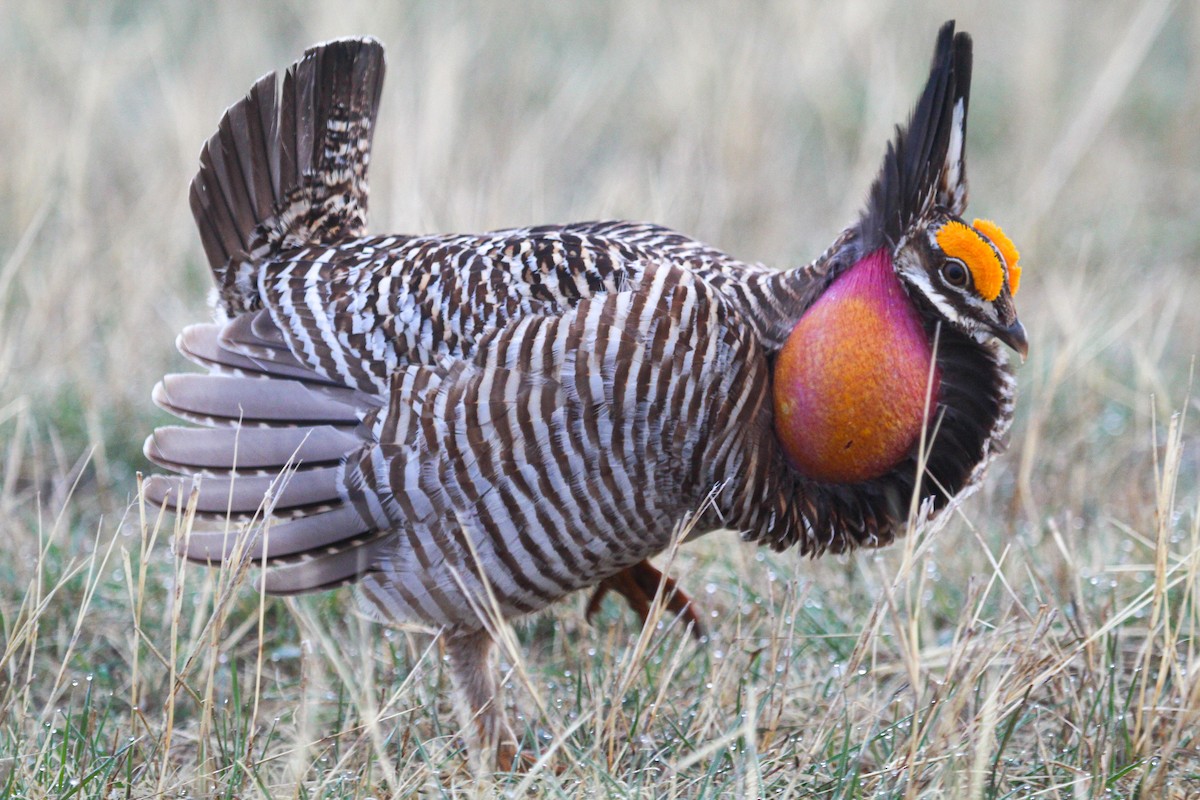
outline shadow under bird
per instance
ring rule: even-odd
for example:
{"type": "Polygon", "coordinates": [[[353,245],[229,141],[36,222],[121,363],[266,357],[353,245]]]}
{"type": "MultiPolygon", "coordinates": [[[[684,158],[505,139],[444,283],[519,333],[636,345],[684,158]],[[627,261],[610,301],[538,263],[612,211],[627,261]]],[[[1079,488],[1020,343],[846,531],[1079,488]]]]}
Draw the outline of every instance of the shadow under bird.
{"type": "Polygon", "coordinates": [[[661,583],[669,608],[699,628],[692,602],[649,563],[687,519],[694,535],[720,528],[740,530],[746,540],[812,555],[887,544],[914,524],[927,524],[974,488],[1010,426],[1015,385],[1001,342],[1024,356],[1028,344],[1013,303],[1020,276],[1017,249],[995,223],[961,219],[968,198],[964,160],[972,41],[948,22],[938,35],[929,79],[907,126],[897,130],[860,216],[810,265],[782,271],[744,262],[672,230],[643,222],[599,221],[459,235],[368,235],[367,171],[384,73],[384,48],[369,37],[314,46],[281,77],[269,73],[227,112],[203,150],[189,198],[217,289],[218,321],[184,329],[177,347],[207,373],[167,375],[152,393],[156,404],[195,426],[159,427],[144,445],[147,458],[178,475],[150,477],[143,488],[148,501],[179,509],[198,482],[195,529],[176,546],[183,557],[212,565],[240,555],[264,566],[265,591],[286,596],[356,582],[365,605],[384,621],[419,623],[441,629],[469,748],[506,770],[520,753],[489,660],[497,621],[535,612],[579,589],[619,592],[644,616],[661,583]]]}

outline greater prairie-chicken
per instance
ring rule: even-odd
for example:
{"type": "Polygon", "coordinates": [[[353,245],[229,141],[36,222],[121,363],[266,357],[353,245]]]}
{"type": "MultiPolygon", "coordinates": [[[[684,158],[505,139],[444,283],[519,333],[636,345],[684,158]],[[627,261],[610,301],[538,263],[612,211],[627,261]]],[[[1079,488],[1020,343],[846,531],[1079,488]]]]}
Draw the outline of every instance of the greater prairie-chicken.
{"type": "MultiPolygon", "coordinates": [[[[646,560],[665,549],[681,520],[691,516],[695,532],[732,527],[754,542],[811,554],[887,544],[907,528],[914,498],[925,521],[974,488],[1010,425],[1014,381],[998,340],[1024,355],[1027,341],[1013,304],[1020,274],[1017,251],[995,223],[961,220],[967,198],[964,153],[971,60],[971,39],[948,22],[938,37],[929,79],[906,129],[898,129],[860,217],[812,264],[783,272],[748,263],[652,223],[604,221],[497,231],[478,235],[367,235],[367,173],[384,70],[383,48],[371,38],[336,41],[311,48],[281,79],[267,74],[227,113],[202,151],[190,201],[217,287],[218,322],[189,327],[178,337],[179,350],[208,373],[166,376],[153,392],[156,404],[199,427],[161,427],[145,442],[148,459],[185,477],[152,476],[144,486],[148,500],[180,508],[198,476],[198,519],[263,523],[194,531],[179,546],[184,557],[214,565],[240,552],[263,565],[266,592],[292,595],[357,582],[366,605],[386,621],[414,621],[442,629],[471,743],[509,767],[518,743],[504,716],[488,659],[494,610],[509,618],[535,611],[581,588],[617,589],[643,614],[662,577],[646,560]]],[[[687,599],[675,592],[671,608],[691,615],[687,599]]]]}

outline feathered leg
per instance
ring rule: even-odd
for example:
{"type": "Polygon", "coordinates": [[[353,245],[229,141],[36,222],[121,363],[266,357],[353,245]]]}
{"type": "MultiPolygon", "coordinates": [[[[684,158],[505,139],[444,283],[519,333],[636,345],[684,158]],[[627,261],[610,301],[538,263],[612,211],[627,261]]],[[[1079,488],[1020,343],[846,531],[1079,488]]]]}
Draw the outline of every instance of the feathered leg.
{"type": "Polygon", "coordinates": [[[494,753],[494,767],[498,772],[511,772],[517,760],[519,741],[505,715],[500,688],[495,679],[495,671],[491,662],[493,641],[485,630],[455,631],[443,633],[443,640],[449,660],[455,697],[455,705],[467,742],[469,757],[477,771],[490,769],[489,761],[494,753]]]}

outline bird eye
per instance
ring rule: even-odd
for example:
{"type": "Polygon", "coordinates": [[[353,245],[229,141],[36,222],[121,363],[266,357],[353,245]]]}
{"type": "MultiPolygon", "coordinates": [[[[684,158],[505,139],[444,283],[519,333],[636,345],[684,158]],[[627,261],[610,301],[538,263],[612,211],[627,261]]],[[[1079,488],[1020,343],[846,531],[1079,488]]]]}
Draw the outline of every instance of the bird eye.
{"type": "Polygon", "coordinates": [[[968,281],[968,274],[966,268],[959,262],[955,260],[948,260],[942,268],[942,276],[946,282],[952,286],[958,287],[962,287],[966,285],[968,281]]]}

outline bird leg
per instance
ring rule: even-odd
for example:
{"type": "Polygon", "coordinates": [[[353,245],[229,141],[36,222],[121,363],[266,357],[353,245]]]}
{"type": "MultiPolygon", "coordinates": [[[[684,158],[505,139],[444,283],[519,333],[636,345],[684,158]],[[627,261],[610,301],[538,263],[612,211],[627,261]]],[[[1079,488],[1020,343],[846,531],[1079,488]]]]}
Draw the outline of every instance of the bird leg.
{"type": "Polygon", "coordinates": [[[706,635],[694,602],[678,586],[673,579],[665,575],[646,560],[603,580],[597,585],[586,607],[586,618],[590,621],[597,612],[603,599],[609,591],[614,591],[623,596],[633,611],[640,616],[644,624],[648,617],[651,605],[661,582],[665,601],[665,608],[675,616],[682,616],[684,622],[690,624],[693,636],[699,640],[706,635]]]}
{"type": "Polygon", "coordinates": [[[508,721],[505,713],[500,689],[491,660],[493,641],[485,630],[451,630],[442,635],[449,661],[456,709],[467,745],[469,758],[477,775],[491,770],[490,762],[494,754],[494,769],[500,772],[512,772],[517,761],[519,750],[519,740],[508,721]]]}

